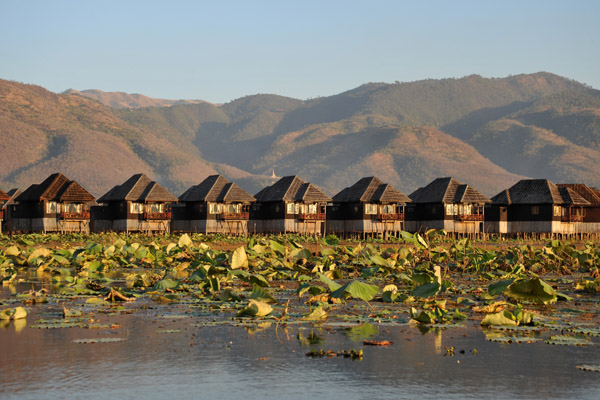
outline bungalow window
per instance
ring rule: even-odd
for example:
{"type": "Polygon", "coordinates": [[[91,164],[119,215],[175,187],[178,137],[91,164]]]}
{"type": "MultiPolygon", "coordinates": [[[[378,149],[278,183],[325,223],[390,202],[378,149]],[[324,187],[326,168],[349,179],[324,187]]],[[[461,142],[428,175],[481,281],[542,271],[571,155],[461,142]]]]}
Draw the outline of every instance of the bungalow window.
{"type": "Polygon", "coordinates": [[[82,209],[82,204],[70,203],[68,203],[63,205],[63,210],[64,212],[73,213],[81,213],[82,209]]]}
{"type": "Polygon", "coordinates": [[[132,202],[130,208],[130,213],[135,214],[139,214],[143,213],[144,205],[143,203],[136,203],[132,202]]]}
{"type": "Polygon", "coordinates": [[[239,204],[230,204],[226,206],[227,208],[227,212],[232,213],[239,213],[239,204]]]}
{"type": "Polygon", "coordinates": [[[554,211],[554,216],[561,216],[561,207],[559,206],[555,206],[553,207],[554,211]]]}
{"type": "Polygon", "coordinates": [[[448,204],[447,206],[446,204],[446,214],[449,215],[453,215],[453,206],[452,204],[448,204]]]}
{"type": "Polygon", "coordinates": [[[391,204],[387,204],[389,205],[384,205],[380,208],[382,208],[382,213],[387,214],[394,214],[395,212],[395,205],[391,204]]]}
{"type": "Polygon", "coordinates": [[[290,214],[299,214],[300,212],[300,205],[298,204],[292,203],[288,203],[287,206],[287,213],[290,214]]]}
{"type": "Polygon", "coordinates": [[[466,215],[471,215],[472,213],[472,206],[470,205],[465,205],[463,210],[463,214],[466,215]]]}
{"type": "Polygon", "coordinates": [[[534,215],[539,215],[539,206],[532,206],[531,210],[531,214],[534,215]]]}
{"type": "Polygon", "coordinates": [[[164,204],[162,203],[152,203],[148,205],[149,212],[152,213],[160,213],[164,212],[164,204]]]}
{"type": "Polygon", "coordinates": [[[308,207],[308,213],[311,214],[317,214],[317,204],[310,204],[308,207]]]}
{"type": "Polygon", "coordinates": [[[377,213],[377,205],[375,204],[365,204],[365,214],[370,215],[378,214],[377,213]]]}
{"type": "Polygon", "coordinates": [[[217,214],[222,212],[222,204],[214,203],[209,203],[209,213],[212,214],[217,214]]]}
{"type": "Polygon", "coordinates": [[[56,202],[47,202],[46,205],[46,213],[50,214],[57,213],[57,209],[58,207],[56,202]]]}

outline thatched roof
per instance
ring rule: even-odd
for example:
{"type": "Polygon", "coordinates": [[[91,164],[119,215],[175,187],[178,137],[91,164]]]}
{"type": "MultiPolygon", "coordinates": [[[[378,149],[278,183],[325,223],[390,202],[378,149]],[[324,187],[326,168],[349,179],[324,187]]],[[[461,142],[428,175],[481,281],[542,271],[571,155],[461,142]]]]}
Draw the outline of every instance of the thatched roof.
{"type": "Polygon", "coordinates": [[[273,202],[278,201],[311,203],[318,202],[330,202],[332,199],[324,193],[316,186],[301,179],[296,176],[287,176],[282,178],[272,185],[264,188],[254,196],[258,202],[273,202]]]}
{"type": "Polygon", "coordinates": [[[88,192],[80,185],[76,182],[70,180],[60,173],[56,173],[51,175],[40,184],[33,184],[17,197],[19,202],[34,201],[39,201],[43,200],[61,202],[93,202],[96,198],[88,192]]]}
{"type": "Polygon", "coordinates": [[[220,175],[213,175],[208,177],[199,184],[191,187],[179,197],[179,202],[210,202],[233,203],[247,203],[254,202],[255,198],[236,184],[229,181],[220,175]]]}
{"type": "Polygon", "coordinates": [[[376,177],[365,177],[356,182],[355,184],[341,191],[333,197],[333,203],[359,203],[357,202],[386,204],[393,203],[408,203],[412,200],[392,186],[383,182],[376,177]]]}
{"type": "Polygon", "coordinates": [[[600,205],[600,192],[589,186],[581,183],[582,184],[557,184],[557,187],[562,188],[568,188],[574,191],[582,197],[592,205],[600,205]]]}
{"type": "Polygon", "coordinates": [[[492,203],[501,205],[520,204],[530,204],[534,205],[538,204],[579,205],[589,204],[583,197],[573,190],[567,187],[560,188],[549,180],[545,179],[527,179],[518,182],[508,189],[504,190],[492,198],[492,203]]]}
{"type": "Polygon", "coordinates": [[[153,202],[176,202],[177,198],[159,184],[151,180],[145,174],[136,174],[123,183],[112,188],[97,201],[100,203],[115,201],[153,202]]]}
{"type": "Polygon", "coordinates": [[[469,185],[461,182],[451,177],[445,177],[436,179],[426,186],[418,189],[409,196],[413,203],[444,203],[448,204],[463,203],[489,203],[490,199],[469,185]]]}

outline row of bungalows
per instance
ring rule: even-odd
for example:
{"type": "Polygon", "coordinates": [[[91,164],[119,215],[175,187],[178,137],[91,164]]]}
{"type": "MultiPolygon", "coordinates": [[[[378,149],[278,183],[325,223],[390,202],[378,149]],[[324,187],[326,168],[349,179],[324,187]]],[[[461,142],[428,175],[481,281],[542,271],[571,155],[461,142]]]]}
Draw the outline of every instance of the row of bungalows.
{"type": "Polygon", "coordinates": [[[486,222],[486,233],[507,234],[512,235],[524,233],[572,234],[600,232],[600,200],[597,193],[586,185],[557,185],[546,179],[529,179],[520,181],[511,187],[502,191],[492,198],[492,202],[488,208],[486,222]],[[584,194],[589,200],[583,197],[580,192],[584,194]]]}
{"type": "Polygon", "coordinates": [[[490,199],[474,188],[451,177],[439,178],[407,196],[375,177],[367,177],[344,189],[331,198],[316,186],[296,176],[286,176],[252,196],[242,188],[219,175],[210,176],[197,185],[191,187],[177,198],[166,189],[143,174],[134,175],[122,184],[114,187],[97,200],[77,183],[58,173],[52,175],[40,184],[33,184],[22,193],[12,190],[8,193],[0,192],[0,217],[7,232],[139,232],[150,233],[177,232],[220,233],[234,235],[261,233],[295,233],[305,235],[322,235],[331,233],[339,235],[388,236],[404,231],[419,232],[435,229],[461,235],[491,234],[514,235],[531,233],[548,234],[600,233],[600,191],[583,184],[555,184],[545,179],[529,179],[520,181],[490,199]]]}

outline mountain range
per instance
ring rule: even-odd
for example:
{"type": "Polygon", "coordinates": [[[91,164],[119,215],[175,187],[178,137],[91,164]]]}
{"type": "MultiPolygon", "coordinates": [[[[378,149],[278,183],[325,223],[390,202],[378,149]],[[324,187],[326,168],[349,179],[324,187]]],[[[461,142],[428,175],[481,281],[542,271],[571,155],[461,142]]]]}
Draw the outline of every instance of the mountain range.
{"type": "Polygon", "coordinates": [[[333,96],[302,100],[270,94],[250,95],[219,105],[200,100],[165,100],[117,92],[71,90],[58,94],[38,86],[0,80],[0,188],[27,187],[58,171],[77,181],[97,197],[137,172],[145,173],[178,195],[210,174],[220,173],[253,194],[272,181],[271,175],[283,176],[295,174],[318,185],[331,196],[365,176],[375,175],[407,194],[437,177],[452,176],[491,196],[525,177],[546,178],[558,183],[582,182],[600,187],[600,91],[570,79],[544,72],[498,78],[485,78],[473,75],[458,79],[427,80],[404,83],[369,83],[333,96]]]}

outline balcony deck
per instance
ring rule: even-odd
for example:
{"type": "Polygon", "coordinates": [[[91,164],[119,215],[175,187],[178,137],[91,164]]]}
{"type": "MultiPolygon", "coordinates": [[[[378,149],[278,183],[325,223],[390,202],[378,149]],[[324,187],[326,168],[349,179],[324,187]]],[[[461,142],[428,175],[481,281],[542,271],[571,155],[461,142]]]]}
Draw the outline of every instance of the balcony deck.
{"type": "Polygon", "coordinates": [[[61,212],[60,215],[60,219],[65,220],[89,220],[90,218],[90,211],[84,211],[80,212],[61,212]]]}
{"type": "Polygon", "coordinates": [[[583,220],[583,215],[566,215],[561,217],[561,221],[564,222],[582,222],[583,220]]]}
{"type": "Polygon", "coordinates": [[[323,221],[327,218],[325,213],[304,213],[302,214],[298,214],[298,218],[299,220],[308,221],[323,221]]]}
{"type": "Polygon", "coordinates": [[[377,215],[377,220],[384,221],[403,221],[404,219],[404,213],[380,213],[378,214],[377,215]]]}
{"type": "Polygon", "coordinates": [[[143,219],[146,220],[171,220],[171,212],[156,212],[152,213],[150,212],[145,212],[143,215],[143,219]]]}
{"type": "Polygon", "coordinates": [[[249,212],[241,212],[237,213],[222,213],[218,214],[217,218],[221,220],[248,220],[249,218],[249,212]]]}
{"type": "Polygon", "coordinates": [[[462,222],[475,222],[479,221],[480,222],[484,221],[484,214],[470,214],[468,215],[457,215],[456,214],[455,219],[462,222]]]}

